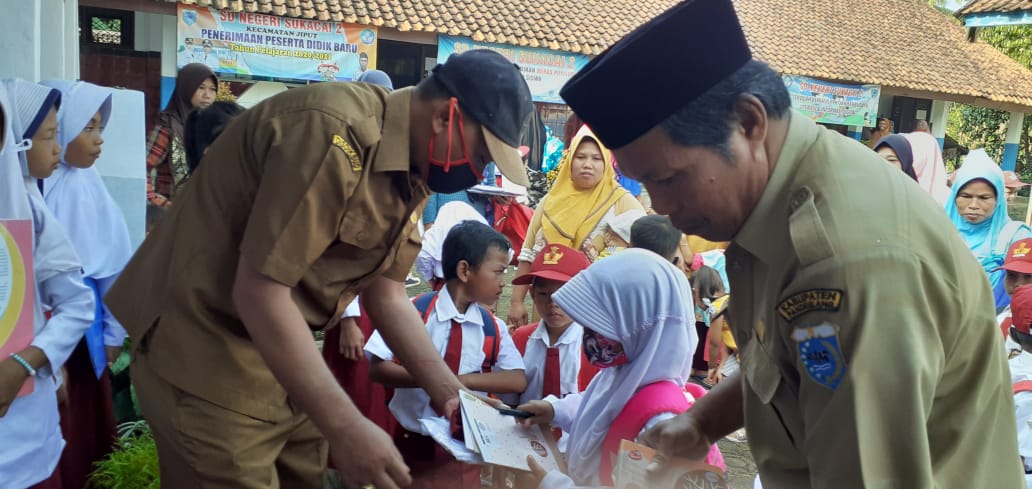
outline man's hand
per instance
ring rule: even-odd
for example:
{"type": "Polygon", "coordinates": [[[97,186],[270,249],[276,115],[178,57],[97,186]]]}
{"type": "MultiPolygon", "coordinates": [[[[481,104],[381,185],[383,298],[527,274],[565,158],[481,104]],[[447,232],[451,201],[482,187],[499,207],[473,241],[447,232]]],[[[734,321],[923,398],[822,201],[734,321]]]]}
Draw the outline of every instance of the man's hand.
{"type": "Polygon", "coordinates": [[[401,455],[388,435],[368,419],[360,417],[340,432],[328,437],[334,462],[339,471],[345,486],[358,488],[372,485],[379,489],[394,489],[408,486],[411,482],[410,472],[401,455]]]}
{"type": "Polygon", "coordinates": [[[671,457],[684,457],[697,460],[703,460],[709,451],[712,443],[705,435],[699,421],[688,411],[672,419],[662,423],[647,431],[639,437],[641,443],[656,449],[657,454],[654,460],[649,466],[649,472],[657,472],[671,457]]]}
{"type": "Polygon", "coordinates": [[[365,341],[364,336],[354,318],[343,318],[340,322],[340,332],[338,344],[339,353],[349,360],[356,361],[360,360],[363,355],[363,348],[365,341]]]}
{"type": "Polygon", "coordinates": [[[28,373],[23,366],[18,363],[12,358],[8,357],[0,361],[0,418],[5,416],[10,406],[15,399],[18,392],[29,377],[28,373]]]}

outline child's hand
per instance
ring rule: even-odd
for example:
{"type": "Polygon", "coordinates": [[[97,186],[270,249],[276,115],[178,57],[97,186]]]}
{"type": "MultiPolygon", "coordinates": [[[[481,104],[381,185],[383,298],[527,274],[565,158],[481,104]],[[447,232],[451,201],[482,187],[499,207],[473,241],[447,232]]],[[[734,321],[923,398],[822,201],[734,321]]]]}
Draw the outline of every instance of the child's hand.
{"type": "Polygon", "coordinates": [[[547,474],[547,471],[537,463],[533,456],[527,455],[527,462],[530,468],[530,472],[517,472],[515,487],[517,489],[537,489],[547,474]]]}
{"type": "Polygon", "coordinates": [[[548,402],[539,400],[535,400],[518,406],[517,410],[528,412],[532,414],[532,417],[522,420],[521,424],[526,427],[534,425],[548,425],[553,421],[555,414],[553,406],[548,402]]]}
{"type": "Polygon", "coordinates": [[[340,322],[339,353],[349,360],[353,361],[357,361],[361,359],[363,354],[362,349],[365,342],[364,336],[354,318],[343,318],[340,322]]]}

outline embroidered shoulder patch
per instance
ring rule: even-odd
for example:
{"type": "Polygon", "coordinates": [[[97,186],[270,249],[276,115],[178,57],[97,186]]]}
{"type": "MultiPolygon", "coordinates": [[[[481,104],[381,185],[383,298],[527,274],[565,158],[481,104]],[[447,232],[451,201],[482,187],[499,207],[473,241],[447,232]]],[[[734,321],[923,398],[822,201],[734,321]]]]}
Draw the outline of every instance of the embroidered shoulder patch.
{"type": "Polygon", "coordinates": [[[787,321],[791,321],[808,312],[815,311],[838,311],[844,294],[841,290],[833,289],[811,289],[795,294],[781,302],[777,308],[779,315],[787,321]]]}
{"type": "Polygon", "coordinates": [[[826,322],[816,326],[795,328],[792,334],[793,340],[797,343],[800,359],[806,373],[812,380],[825,387],[832,390],[836,390],[847,371],[837,335],[837,326],[826,322]]]}
{"type": "Polygon", "coordinates": [[[334,134],[333,137],[333,145],[336,146],[342,150],[348,158],[352,171],[358,172],[362,170],[363,167],[362,162],[357,153],[347,141],[341,136],[334,134]]]}

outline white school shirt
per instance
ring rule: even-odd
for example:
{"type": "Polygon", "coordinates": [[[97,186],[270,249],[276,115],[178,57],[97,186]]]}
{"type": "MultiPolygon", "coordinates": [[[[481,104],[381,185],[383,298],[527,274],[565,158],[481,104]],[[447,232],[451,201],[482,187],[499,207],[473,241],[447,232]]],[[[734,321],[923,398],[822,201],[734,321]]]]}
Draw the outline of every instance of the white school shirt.
{"type": "Polygon", "coordinates": [[[35,233],[34,270],[36,274],[35,335],[32,344],[44,351],[51,365],[38,370],[34,380],[34,392],[14,401],[5,416],[0,417],[0,487],[30,487],[50,477],[56,467],[65,444],[60,428],[56,390],[61,381],[57,374],[93,321],[94,313],[93,293],[82,281],[81,266],[62,228],[50,212],[34,187],[26,182],[26,188],[33,212],[35,233]],[[43,314],[45,308],[53,313],[51,319],[45,320],[43,314]]]}
{"type": "MultiPolygon", "coordinates": [[[[441,356],[445,355],[451,330],[453,319],[462,325],[463,341],[458,375],[480,373],[485,359],[484,346],[483,317],[477,305],[472,303],[464,314],[459,314],[446,286],[439,293],[434,308],[427,318],[426,326],[432,342],[441,356]]],[[[420,418],[432,418],[438,416],[430,405],[430,398],[422,388],[402,388],[394,390],[394,395],[389,404],[389,409],[403,427],[412,432],[428,435],[419,422],[420,418]]],[[[499,335],[499,349],[493,371],[524,369],[524,363],[509,334],[507,327],[496,320],[496,327],[499,335]]],[[[384,361],[393,361],[394,355],[377,330],[371,337],[364,349],[368,358],[377,357],[384,361]]]]}
{"type": "MultiPolygon", "coordinates": [[[[1016,422],[1019,453],[1025,460],[1024,464],[1027,471],[1032,468],[1032,392],[1027,391],[1016,393],[1014,397],[1016,412],[1016,422]]],[[[1023,381],[1032,381],[1032,353],[1022,352],[1008,361],[1013,385],[1023,381]]],[[[1032,482],[1032,477],[1026,476],[1026,482],[1032,482]]],[[[1032,488],[1032,483],[1028,487],[1032,488]]]]}
{"type": "MultiPolygon", "coordinates": [[[[523,358],[526,368],[527,390],[520,396],[519,404],[523,404],[533,400],[539,400],[544,397],[542,393],[549,338],[546,326],[542,321],[529,337],[523,358]]],[[[554,347],[559,348],[560,382],[560,391],[562,397],[579,392],[579,373],[581,365],[583,327],[574,322],[558,339],[554,347]]]]}

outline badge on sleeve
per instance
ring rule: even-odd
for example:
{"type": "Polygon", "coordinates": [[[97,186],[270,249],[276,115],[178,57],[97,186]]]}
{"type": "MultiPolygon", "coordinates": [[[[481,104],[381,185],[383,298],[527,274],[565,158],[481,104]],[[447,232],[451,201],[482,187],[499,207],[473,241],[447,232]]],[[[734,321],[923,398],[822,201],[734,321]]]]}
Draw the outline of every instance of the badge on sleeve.
{"type": "Polygon", "coordinates": [[[797,344],[801,361],[809,377],[819,384],[832,390],[836,390],[847,371],[845,361],[842,355],[838,339],[836,326],[826,322],[816,326],[802,327],[795,328],[792,334],[792,338],[797,344]]]}
{"type": "Polygon", "coordinates": [[[341,136],[334,134],[333,137],[333,145],[336,146],[342,150],[348,158],[352,171],[357,172],[361,171],[363,167],[362,162],[357,153],[349,143],[341,136]]]}

